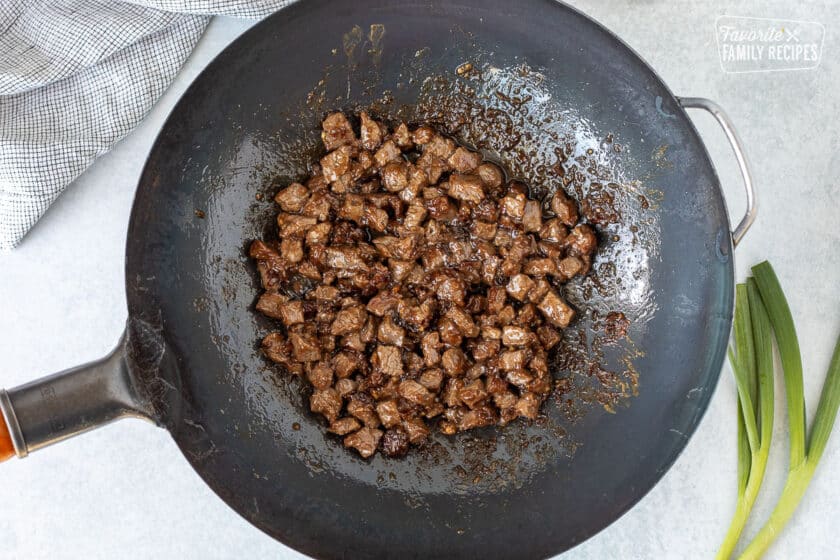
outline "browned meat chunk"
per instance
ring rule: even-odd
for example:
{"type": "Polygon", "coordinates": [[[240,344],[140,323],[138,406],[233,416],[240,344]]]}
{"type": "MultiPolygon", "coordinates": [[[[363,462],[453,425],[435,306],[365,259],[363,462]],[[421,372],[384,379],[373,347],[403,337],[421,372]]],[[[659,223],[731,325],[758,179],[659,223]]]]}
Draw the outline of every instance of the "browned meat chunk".
{"type": "Polygon", "coordinates": [[[310,401],[310,408],[313,412],[324,415],[331,423],[338,417],[342,407],[342,400],[337,391],[331,387],[323,390],[315,390],[312,395],[310,401]]]}
{"type": "Polygon", "coordinates": [[[330,333],[337,336],[349,334],[361,330],[367,318],[367,313],[364,307],[360,305],[354,305],[343,309],[338,312],[334,321],[331,326],[330,333]]]}
{"type": "Polygon", "coordinates": [[[337,435],[342,436],[353,432],[359,429],[361,425],[357,419],[348,417],[339,419],[331,423],[328,431],[337,435]]]}
{"type": "Polygon", "coordinates": [[[364,427],[344,438],[344,446],[355,449],[363,458],[369,458],[375,453],[380,440],[383,434],[381,430],[364,427]]]}
{"type": "Polygon", "coordinates": [[[515,326],[505,326],[502,330],[502,343],[506,346],[525,346],[530,343],[533,335],[528,329],[515,326]]]}
{"type": "Polygon", "coordinates": [[[597,244],[597,240],[593,231],[590,227],[584,224],[576,226],[566,238],[564,244],[568,246],[570,254],[580,256],[590,255],[594,250],[597,244]]]}
{"type": "Polygon", "coordinates": [[[388,376],[397,377],[403,374],[403,365],[400,353],[400,349],[394,346],[390,346],[379,344],[376,348],[371,359],[371,363],[375,369],[383,373],[388,376]]]}
{"type": "Polygon", "coordinates": [[[528,200],[525,205],[522,220],[523,229],[527,232],[538,232],[542,226],[542,210],[539,202],[532,200],[528,200]]]}
{"type": "Polygon", "coordinates": [[[456,347],[454,347],[446,350],[443,354],[441,361],[442,367],[448,376],[455,377],[463,374],[467,367],[467,361],[463,351],[456,347]]]}
{"type": "Polygon", "coordinates": [[[570,279],[583,270],[585,264],[579,258],[572,256],[562,259],[557,267],[558,267],[559,275],[565,279],[570,279]]]}
{"type": "Polygon", "coordinates": [[[288,301],[288,297],[277,293],[265,292],[260,297],[256,305],[256,309],[267,316],[277,319],[282,319],[281,310],[282,306],[288,301]]]}
{"type": "Polygon", "coordinates": [[[528,296],[529,291],[533,288],[534,284],[533,280],[528,276],[524,274],[517,274],[510,278],[506,288],[509,295],[519,301],[526,301],[528,296]]]}
{"type": "Polygon", "coordinates": [[[406,380],[401,382],[398,390],[401,397],[414,404],[422,406],[427,406],[431,404],[434,398],[434,395],[428,391],[425,387],[416,381],[410,380],[406,380]]]}
{"type": "Polygon", "coordinates": [[[383,426],[390,428],[400,425],[401,421],[401,416],[398,409],[396,401],[392,399],[388,399],[377,402],[376,411],[383,426]]]}
{"type": "Polygon", "coordinates": [[[322,158],[320,162],[325,179],[331,183],[337,181],[341,176],[350,171],[352,152],[351,146],[341,146],[341,147],[329,153],[322,158]]]}
{"type": "Polygon", "coordinates": [[[532,420],[537,417],[541,401],[538,396],[532,393],[524,393],[514,407],[517,413],[521,416],[532,420]]]}
{"type": "Polygon", "coordinates": [[[406,163],[402,162],[393,162],[385,165],[381,172],[382,182],[383,186],[390,192],[398,192],[404,189],[408,186],[408,167],[406,163]]]}
{"type": "Polygon", "coordinates": [[[355,142],[356,138],[351,125],[343,113],[337,112],[328,115],[322,124],[322,132],[321,137],[325,147],[329,151],[343,145],[355,142]]]}
{"type": "Polygon", "coordinates": [[[319,341],[315,336],[306,334],[301,334],[293,332],[289,334],[289,341],[291,342],[294,359],[300,362],[311,362],[321,360],[321,353],[319,341]]]}
{"type": "Polygon", "coordinates": [[[458,200],[469,202],[477,205],[485,196],[481,179],[476,175],[454,174],[449,177],[449,188],[448,192],[449,196],[458,200]]]}
{"type": "Polygon", "coordinates": [[[569,227],[573,227],[578,220],[578,212],[576,204],[570,199],[566,195],[561,189],[558,189],[553,196],[550,203],[551,210],[564,225],[569,227]]]}
{"type": "Polygon", "coordinates": [[[385,433],[382,439],[381,445],[383,453],[389,457],[401,457],[408,453],[409,447],[409,438],[407,433],[401,429],[388,429],[385,433]]]}
{"type": "Polygon", "coordinates": [[[377,338],[381,343],[400,347],[404,346],[406,334],[405,329],[394,323],[393,319],[391,315],[386,315],[379,325],[377,338]]]}
{"type": "Polygon", "coordinates": [[[538,308],[550,323],[557,327],[564,328],[568,326],[574,316],[574,310],[565,303],[555,291],[550,290],[538,305],[538,308]]]}
{"type": "Polygon", "coordinates": [[[424,442],[427,438],[429,434],[429,430],[425,423],[422,419],[415,417],[410,417],[403,420],[402,425],[403,428],[409,436],[409,440],[411,444],[418,445],[424,442]]]}
{"type": "Polygon", "coordinates": [[[374,160],[379,167],[385,167],[390,162],[398,160],[401,156],[401,151],[392,140],[388,140],[374,153],[374,160]]]}
{"type": "Polygon", "coordinates": [[[278,192],[274,199],[284,212],[299,212],[303,207],[309,197],[309,189],[300,183],[293,183],[286,188],[278,192]]]}
{"type": "Polygon", "coordinates": [[[314,387],[319,390],[323,390],[328,388],[332,385],[333,379],[333,374],[332,369],[327,363],[321,362],[317,362],[310,370],[307,374],[307,378],[314,387]]]}
{"type": "Polygon", "coordinates": [[[369,117],[369,115],[365,112],[361,112],[360,116],[361,122],[361,142],[363,147],[367,150],[375,150],[382,142],[383,136],[386,132],[383,126],[369,117]]]}

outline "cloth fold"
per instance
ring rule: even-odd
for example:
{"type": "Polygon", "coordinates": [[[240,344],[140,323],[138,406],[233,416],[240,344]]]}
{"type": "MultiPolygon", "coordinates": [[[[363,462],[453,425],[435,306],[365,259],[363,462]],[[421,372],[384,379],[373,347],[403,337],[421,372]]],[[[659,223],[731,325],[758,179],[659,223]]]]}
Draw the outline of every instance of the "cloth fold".
{"type": "Polygon", "coordinates": [[[9,250],[17,244],[65,188],[97,158],[112,147],[141,121],[172,81],[201,36],[212,15],[220,14],[259,19],[290,3],[290,0],[8,0],[0,3],[0,250],[9,250]]]}

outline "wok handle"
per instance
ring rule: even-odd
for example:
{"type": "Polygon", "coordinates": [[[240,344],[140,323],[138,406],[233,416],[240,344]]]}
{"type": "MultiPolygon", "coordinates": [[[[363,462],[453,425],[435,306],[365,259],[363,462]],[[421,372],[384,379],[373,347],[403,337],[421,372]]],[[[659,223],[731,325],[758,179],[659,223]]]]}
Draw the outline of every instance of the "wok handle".
{"type": "Polygon", "coordinates": [[[733,245],[736,247],[747,232],[757,217],[757,200],[751,170],[741,142],[730,119],[719,105],[715,102],[705,98],[677,97],[683,108],[703,109],[711,114],[722,128],[729,142],[737,161],[744,183],[747,199],[747,205],[745,215],[731,233],[733,245]]]}
{"type": "Polygon", "coordinates": [[[135,417],[151,420],[153,415],[143,406],[134,389],[128,373],[125,357],[125,336],[115,349],[104,358],[87,364],[45,377],[10,390],[0,390],[0,462],[16,455],[22,459],[33,451],[104,425],[114,420],[126,417],[135,417]]]}

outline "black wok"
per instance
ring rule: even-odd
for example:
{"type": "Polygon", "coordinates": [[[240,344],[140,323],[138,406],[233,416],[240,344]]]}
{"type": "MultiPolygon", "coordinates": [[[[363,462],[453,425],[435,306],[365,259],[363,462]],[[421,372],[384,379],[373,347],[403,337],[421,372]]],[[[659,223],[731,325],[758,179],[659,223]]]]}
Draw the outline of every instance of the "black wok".
{"type": "MultiPolygon", "coordinates": [[[[716,386],[730,330],[733,301],[732,250],[755,216],[747,166],[724,116],[710,101],[677,99],[646,64],[616,37],[577,11],[549,0],[308,1],[291,6],[260,23],[227,48],[196,80],[173,111],[151,151],[137,191],[128,232],[126,274],[129,317],[125,335],[112,356],[0,394],[0,406],[17,456],[119,418],[135,415],[168,429],[187,460],[223,500],[257,527],[290,546],[315,557],[534,558],[558,554],[600,531],[634,505],[667,471],[695,429],[716,386]],[[363,459],[345,450],[306,409],[306,388],[287,378],[259,354],[258,341],[272,326],[252,311],[259,285],[244,250],[249,240],[270,235],[271,196],[279,184],[301,177],[317,151],[317,126],[327,110],[372,106],[382,118],[426,119],[508,165],[540,194],[557,187],[578,161],[573,183],[587,197],[597,183],[613,195],[622,214],[599,228],[603,248],[595,267],[605,289],[593,289],[591,279],[569,287],[569,299],[595,313],[584,314],[578,327],[597,332],[599,314],[620,309],[631,321],[629,339],[599,354],[604,369],[624,376],[623,392],[604,406],[580,393],[573,419],[564,408],[572,398],[548,404],[544,420],[446,438],[436,435],[428,447],[401,460],[363,459]],[[749,212],[732,235],[716,172],[685,111],[687,105],[712,110],[733,144],[748,188],[749,212]],[[553,151],[564,139],[571,145],[565,158],[553,151]]],[[[564,370],[559,361],[554,376],[594,384],[584,373],[564,370]]]]}

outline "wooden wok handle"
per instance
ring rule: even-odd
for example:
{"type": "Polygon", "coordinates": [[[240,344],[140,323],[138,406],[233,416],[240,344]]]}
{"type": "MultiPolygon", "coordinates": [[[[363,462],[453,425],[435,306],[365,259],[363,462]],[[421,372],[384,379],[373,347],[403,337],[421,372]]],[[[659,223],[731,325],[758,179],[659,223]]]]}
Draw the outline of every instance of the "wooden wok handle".
{"type": "Polygon", "coordinates": [[[3,418],[0,414],[0,462],[4,461],[14,456],[15,452],[9,431],[3,418]]]}

